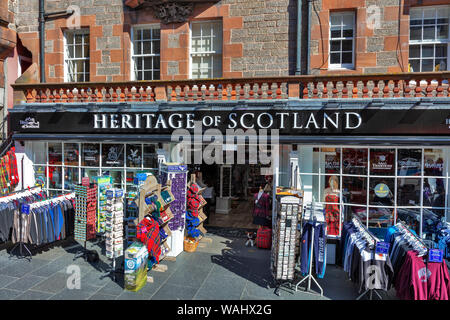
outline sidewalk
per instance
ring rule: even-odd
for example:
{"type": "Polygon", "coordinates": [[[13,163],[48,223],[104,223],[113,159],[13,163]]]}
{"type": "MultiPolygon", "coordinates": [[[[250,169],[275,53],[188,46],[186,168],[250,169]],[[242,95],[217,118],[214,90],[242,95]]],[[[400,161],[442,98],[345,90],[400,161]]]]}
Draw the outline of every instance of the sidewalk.
{"type": "MultiPolygon", "coordinates": [[[[245,238],[226,238],[218,235],[208,234],[212,241],[200,247],[193,253],[182,252],[174,261],[162,261],[161,264],[167,265],[167,272],[150,271],[149,275],[153,276],[153,283],[147,283],[144,288],[137,292],[130,292],[123,289],[123,274],[117,274],[117,284],[109,277],[103,277],[111,262],[104,256],[104,249],[92,244],[88,244],[88,249],[94,249],[101,253],[100,262],[93,264],[87,263],[83,258],[73,259],[81,246],[56,247],[34,256],[31,261],[14,257],[10,258],[6,250],[0,251],[0,300],[14,299],[87,300],[120,300],[124,299],[139,300],[199,300],[240,300],[273,300],[310,300],[323,299],[328,300],[355,299],[358,295],[357,287],[346,276],[343,270],[339,267],[328,265],[324,279],[318,279],[324,291],[323,297],[298,291],[293,294],[287,290],[280,290],[280,296],[274,295],[274,284],[270,271],[270,250],[264,250],[253,247],[245,247],[245,238]],[[81,271],[81,289],[67,289],[67,281],[70,276],[66,268],[71,265],[78,265],[81,271]]],[[[384,299],[393,297],[390,295],[382,294],[384,299]]],[[[312,289],[317,289],[312,284],[312,289]]]]}

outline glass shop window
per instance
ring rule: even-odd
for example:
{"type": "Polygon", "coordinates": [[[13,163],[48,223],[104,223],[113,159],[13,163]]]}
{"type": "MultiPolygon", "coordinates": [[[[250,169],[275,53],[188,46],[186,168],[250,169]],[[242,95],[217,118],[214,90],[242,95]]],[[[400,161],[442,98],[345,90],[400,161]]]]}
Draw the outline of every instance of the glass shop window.
{"type": "Polygon", "coordinates": [[[65,143],[64,146],[64,164],[70,166],[78,166],[79,164],[79,144],[77,143],[65,143]]]}
{"type": "Polygon", "coordinates": [[[35,185],[42,185],[45,189],[47,186],[47,174],[46,167],[44,166],[34,166],[34,171],[35,185]]]}
{"type": "Polygon", "coordinates": [[[132,168],[141,168],[142,164],[142,145],[140,144],[127,144],[126,147],[126,159],[127,167],[132,168]]]}
{"type": "Polygon", "coordinates": [[[91,183],[94,182],[94,177],[100,176],[99,175],[99,169],[97,168],[89,169],[85,168],[81,168],[81,177],[89,177],[91,183]]]}
{"type": "Polygon", "coordinates": [[[64,189],[67,190],[74,190],[74,186],[79,183],[79,173],[78,168],[66,167],[64,169],[65,173],[64,174],[64,189]]]}
{"type": "Polygon", "coordinates": [[[445,208],[423,208],[422,217],[422,238],[430,240],[436,240],[436,236],[441,228],[443,222],[445,222],[445,208]]]}
{"type": "Polygon", "coordinates": [[[47,162],[47,155],[46,151],[47,149],[46,142],[32,142],[32,146],[33,160],[34,164],[46,164],[47,162]]]}
{"type": "Polygon", "coordinates": [[[322,164],[321,171],[322,173],[331,174],[339,174],[340,172],[341,151],[340,148],[321,148],[321,160],[322,164]]]}
{"type": "Polygon", "coordinates": [[[124,145],[122,144],[102,144],[102,167],[123,167],[124,165],[124,145]]]}
{"type": "Polygon", "coordinates": [[[367,175],[368,157],[368,149],[360,148],[343,148],[343,174],[363,175],[367,175]]]}
{"type": "Polygon", "coordinates": [[[320,175],[322,189],[321,192],[322,200],[323,202],[334,203],[339,203],[340,199],[340,193],[341,189],[340,184],[340,179],[338,175],[320,175]]]}
{"type": "Polygon", "coordinates": [[[343,176],[343,188],[342,195],[344,203],[359,204],[367,204],[367,178],[363,177],[351,177],[343,176]]]}
{"type": "Polygon", "coordinates": [[[397,178],[397,206],[420,206],[421,179],[413,178],[397,178]]]}
{"type": "Polygon", "coordinates": [[[48,152],[49,164],[54,165],[61,165],[62,163],[62,143],[58,143],[50,142],[48,144],[48,152]]]}
{"type": "Polygon", "coordinates": [[[445,158],[443,149],[425,149],[424,152],[424,175],[427,176],[443,176],[444,174],[445,167],[444,166],[444,160],[445,158]]]}
{"type": "Polygon", "coordinates": [[[446,190],[445,179],[426,177],[425,176],[423,184],[423,206],[426,207],[441,207],[439,208],[445,207],[445,200],[446,190]]]}
{"type": "Polygon", "coordinates": [[[156,145],[154,144],[145,144],[144,147],[144,155],[143,153],[144,167],[147,168],[158,168],[158,156],[156,150],[156,145]]]}
{"type": "Polygon", "coordinates": [[[395,175],[395,149],[370,149],[370,175],[385,176],[391,176],[395,175]]]}
{"type": "Polygon", "coordinates": [[[397,162],[397,176],[420,176],[422,173],[422,149],[398,149],[397,162]]]}
{"type": "Polygon", "coordinates": [[[111,176],[112,180],[113,187],[116,188],[123,188],[124,185],[123,180],[123,172],[122,170],[104,169],[106,170],[102,170],[102,175],[107,176],[111,176]]]}
{"type": "Polygon", "coordinates": [[[364,224],[367,220],[367,210],[366,206],[355,206],[345,205],[343,206],[345,221],[349,221],[355,216],[361,220],[364,224]]]}
{"type": "Polygon", "coordinates": [[[397,213],[397,221],[404,221],[408,228],[413,230],[419,237],[420,233],[420,226],[421,214],[420,209],[412,208],[398,208],[396,209],[397,213]]]}
{"type": "Polygon", "coordinates": [[[49,188],[54,189],[62,189],[62,167],[49,166],[48,168],[49,180],[49,188]]]}
{"type": "Polygon", "coordinates": [[[393,225],[394,224],[395,214],[395,210],[394,208],[384,207],[370,207],[369,210],[369,227],[382,228],[386,228],[393,225]]]}
{"type": "Polygon", "coordinates": [[[100,146],[101,145],[97,144],[84,143],[83,145],[82,143],[82,166],[98,167],[100,164],[100,146]]]}
{"type": "Polygon", "coordinates": [[[371,177],[369,184],[370,188],[369,193],[369,204],[379,206],[395,206],[395,200],[394,196],[395,192],[395,178],[375,178],[371,177]]]}

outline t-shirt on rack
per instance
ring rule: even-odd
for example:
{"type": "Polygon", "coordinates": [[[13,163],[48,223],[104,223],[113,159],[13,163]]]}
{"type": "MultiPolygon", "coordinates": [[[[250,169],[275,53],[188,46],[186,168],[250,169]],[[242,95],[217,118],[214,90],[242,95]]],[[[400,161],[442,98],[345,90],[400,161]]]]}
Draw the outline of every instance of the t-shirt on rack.
{"type": "Polygon", "coordinates": [[[352,281],[358,284],[360,292],[363,290],[389,290],[392,285],[393,273],[392,263],[388,254],[376,253],[376,245],[379,241],[365,226],[358,218],[353,217],[352,220],[343,224],[341,240],[342,263],[344,270],[352,281]]]}
{"type": "MultiPolygon", "coordinates": [[[[22,220],[22,230],[16,229],[12,239],[14,242],[21,238],[24,243],[35,245],[40,245],[64,239],[73,234],[74,226],[75,193],[68,193],[57,197],[29,204],[29,213],[19,213],[22,220]]],[[[19,218],[17,213],[17,219],[19,218]]]]}
{"type": "Polygon", "coordinates": [[[18,230],[19,226],[16,219],[19,215],[22,204],[28,204],[45,199],[46,197],[45,193],[41,191],[41,187],[36,187],[32,188],[26,189],[11,193],[0,198],[0,241],[4,242],[9,240],[14,234],[14,230],[18,230]]]}
{"type": "Polygon", "coordinates": [[[390,250],[390,256],[393,264],[394,272],[394,281],[397,297],[404,300],[448,300],[450,295],[450,279],[447,267],[445,261],[439,262],[429,262],[429,249],[422,240],[415,235],[401,223],[397,223],[396,225],[389,228],[384,241],[391,243],[390,250]]]}

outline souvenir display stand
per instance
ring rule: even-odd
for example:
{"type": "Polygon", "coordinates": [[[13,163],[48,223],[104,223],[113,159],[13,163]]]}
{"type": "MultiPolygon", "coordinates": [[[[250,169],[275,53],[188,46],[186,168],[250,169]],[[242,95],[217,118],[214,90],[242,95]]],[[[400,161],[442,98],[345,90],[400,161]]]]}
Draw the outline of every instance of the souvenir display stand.
{"type": "Polygon", "coordinates": [[[196,178],[195,174],[191,174],[190,182],[189,182],[187,194],[186,228],[186,236],[184,242],[184,250],[190,252],[194,252],[198,245],[200,240],[202,240],[204,236],[207,232],[203,225],[207,217],[203,212],[203,208],[207,203],[201,194],[206,189],[200,187],[196,182],[196,178]]]}
{"type": "Polygon", "coordinates": [[[106,200],[106,212],[105,216],[106,220],[105,229],[106,243],[106,257],[112,260],[112,267],[109,273],[113,275],[113,280],[116,280],[115,274],[116,272],[116,258],[123,256],[123,217],[124,219],[123,210],[123,201],[124,193],[122,189],[109,189],[105,192],[106,200]]]}
{"type": "Polygon", "coordinates": [[[112,180],[110,176],[99,176],[94,179],[97,185],[98,193],[97,197],[98,201],[98,208],[96,226],[97,224],[97,233],[101,234],[105,233],[106,219],[106,215],[107,211],[106,209],[107,205],[106,204],[106,191],[112,188],[112,180]]]}
{"type": "Polygon", "coordinates": [[[276,199],[276,219],[273,224],[272,246],[271,267],[274,278],[277,283],[275,294],[279,294],[280,287],[288,284],[291,289],[295,271],[294,269],[296,258],[298,251],[297,243],[299,242],[300,234],[298,226],[299,222],[301,222],[303,201],[303,192],[297,190],[277,188],[276,199]]]}
{"type": "Polygon", "coordinates": [[[88,185],[78,184],[80,185],[75,185],[75,198],[76,202],[75,209],[75,220],[74,239],[80,241],[84,241],[84,250],[77,254],[74,260],[80,257],[84,257],[85,261],[87,259],[86,254],[87,254],[86,241],[87,241],[96,237],[96,225],[97,203],[97,185],[92,183],[88,185]]]}
{"type": "MultiPolygon", "coordinates": [[[[177,257],[183,250],[184,236],[185,230],[186,208],[187,173],[188,174],[187,166],[176,163],[162,163],[160,166],[160,181],[163,186],[170,182],[170,190],[176,199],[170,203],[170,210],[173,215],[173,217],[168,224],[172,234],[168,239],[167,242],[170,248],[169,257],[177,257]]],[[[164,199],[164,194],[162,196],[164,199]]]]}

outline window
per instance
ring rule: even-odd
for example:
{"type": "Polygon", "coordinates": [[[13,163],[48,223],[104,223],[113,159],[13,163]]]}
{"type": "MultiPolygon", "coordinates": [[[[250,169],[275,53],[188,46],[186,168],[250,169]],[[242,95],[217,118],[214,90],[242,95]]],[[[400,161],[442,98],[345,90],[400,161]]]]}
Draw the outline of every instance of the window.
{"type": "Polygon", "coordinates": [[[137,27],[132,29],[132,37],[133,41],[132,50],[132,63],[134,72],[132,74],[132,80],[160,80],[160,31],[159,27],[137,27]]]}
{"type": "Polygon", "coordinates": [[[339,68],[354,69],[354,34],[355,16],[354,12],[339,12],[337,13],[331,13],[330,18],[330,49],[329,68],[339,68]]]}
{"type": "Polygon", "coordinates": [[[410,12],[410,28],[409,51],[409,71],[414,72],[418,72],[441,71],[448,70],[448,63],[450,39],[449,29],[450,7],[425,7],[421,8],[412,8],[410,12]]]}
{"type": "Polygon", "coordinates": [[[65,81],[70,82],[85,82],[89,81],[90,70],[89,67],[89,34],[88,30],[83,29],[81,30],[71,31],[66,31],[64,35],[65,47],[64,61],[65,77],[65,81]]]}
{"type": "Polygon", "coordinates": [[[222,26],[221,22],[193,22],[191,26],[191,76],[193,79],[204,78],[215,78],[222,77],[222,26]]]}

